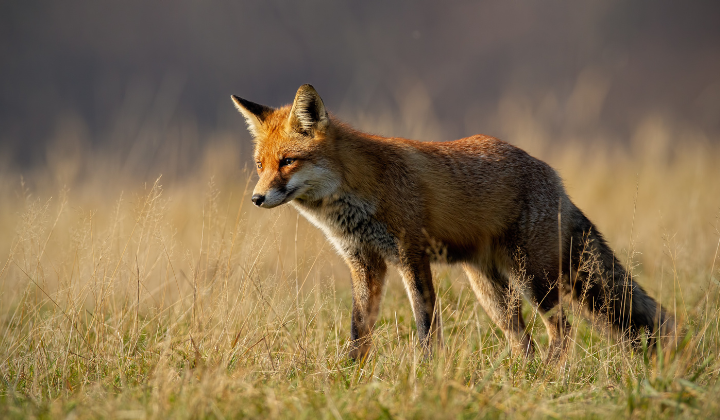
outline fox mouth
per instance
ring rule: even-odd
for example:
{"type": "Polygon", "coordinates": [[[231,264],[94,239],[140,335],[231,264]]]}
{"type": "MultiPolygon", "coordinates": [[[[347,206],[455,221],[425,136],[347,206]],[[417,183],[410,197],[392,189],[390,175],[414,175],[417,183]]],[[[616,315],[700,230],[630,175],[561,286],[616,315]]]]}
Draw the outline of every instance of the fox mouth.
{"type": "Polygon", "coordinates": [[[300,189],[299,185],[298,187],[293,188],[288,191],[285,197],[278,205],[281,205],[286,203],[290,201],[295,198],[296,194],[300,189]]]}

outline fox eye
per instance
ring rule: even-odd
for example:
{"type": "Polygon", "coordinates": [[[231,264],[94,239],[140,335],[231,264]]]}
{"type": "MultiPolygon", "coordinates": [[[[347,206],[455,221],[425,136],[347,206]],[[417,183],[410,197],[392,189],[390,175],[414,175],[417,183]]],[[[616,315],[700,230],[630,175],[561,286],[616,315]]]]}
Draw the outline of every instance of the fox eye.
{"type": "Polygon", "coordinates": [[[256,162],[256,165],[258,169],[262,169],[262,163],[260,162],[256,162]]]}
{"type": "Polygon", "coordinates": [[[280,166],[287,166],[291,164],[296,160],[292,158],[285,158],[280,161],[280,166]]]}

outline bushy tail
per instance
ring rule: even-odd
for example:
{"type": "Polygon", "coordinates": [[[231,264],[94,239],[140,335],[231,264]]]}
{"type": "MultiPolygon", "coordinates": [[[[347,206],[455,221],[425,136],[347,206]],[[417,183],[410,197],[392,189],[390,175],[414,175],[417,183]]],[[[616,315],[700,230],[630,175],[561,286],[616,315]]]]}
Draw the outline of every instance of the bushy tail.
{"type": "Polygon", "coordinates": [[[616,332],[638,344],[642,333],[648,332],[651,346],[660,337],[665,344],[673,343],[675,334],[675,318],[663,308],[639,285],[634,281],[630,274],[620,263],[602,236],[582,212],[576,208],[572,215],[572,226],[566,240],[573,243],[571,253],[565,257],[564,266],[573,268],[569,277],[571,292],[575,300],[582,303],[589,312],[596,318],[606,319],[616,332]],[[571,266],[567,260],[571,256],[571,266]]]}

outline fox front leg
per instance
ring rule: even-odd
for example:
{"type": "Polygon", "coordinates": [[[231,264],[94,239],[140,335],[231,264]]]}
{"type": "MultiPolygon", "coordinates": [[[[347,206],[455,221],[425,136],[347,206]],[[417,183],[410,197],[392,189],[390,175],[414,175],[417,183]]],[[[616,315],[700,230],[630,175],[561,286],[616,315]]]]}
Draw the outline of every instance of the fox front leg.
{"type": "Polygon", "coordinates": [[[435,338],[439,344],[442,340],[438,314],[435,307],[436,296],[433,284],[429,256],[423,252],[412,253],[408,252],[402,252],[401,257],[400,271],[414,314],[419,342],[428,355],[431,351],[432,342],[435,338]]]}
{"type": "Polygon", "coordinates": [[[357,251],[350,253],[347,261],[351,269],[352,281],[353,302],[351,324],[351,344],[350,357],[355,360],[361,361],[366,358],[371,347],[371,333],[378,316],[384,286],[387,267],[382,257],[374,253],[366,251],[357,251]]]}

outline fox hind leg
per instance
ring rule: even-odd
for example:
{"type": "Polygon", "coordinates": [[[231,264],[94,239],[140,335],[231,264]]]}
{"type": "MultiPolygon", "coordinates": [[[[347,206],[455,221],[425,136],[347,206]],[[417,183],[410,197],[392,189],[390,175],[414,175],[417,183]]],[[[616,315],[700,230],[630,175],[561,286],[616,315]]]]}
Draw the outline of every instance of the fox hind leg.
{"type": "Polygon", "coordinates": [[[534,346],[530,336],[526,331],[526,327],[521,311],[521,297],[514,295],[510,287],[509,279],[495,267],[480,267],[474,264],[466,263],[462,265],[469,278],[471,286],[486,313],[503,332],[510,343],[513,351],[531,358],[534,354],[534,346]]]}
{"type": "Polygon", "coordinates": [[[547,330],[549,339],[549,346],[546,358],[547,362],[556,362],[564,358],[567,352],[570,342],[571,325],[568,320],[562,306],[558,304],[556,307],[546,311],[540,305],[538,308],[541,314],[541,318],[547,330]]]}
{"type": "MultiPolygon", "coordinates": [[[[549,340],[549,347],[546,357],[547,362],[556,362],[564,358],[569,347],[570,341],[571,325],[568,320],[561,301],[560,283],[556,279],[559,274],[556,260],[557,254],[551,253],[528,253],[526,257],[525,274],[527,278],[529,297],[533,305],[540,314],[547,331],[549,340]],[[538,254],[541,254],[545,258],[538,258],[538,254]]],[[[561,281],[566,281],[565,274],[561,281]]]]}

